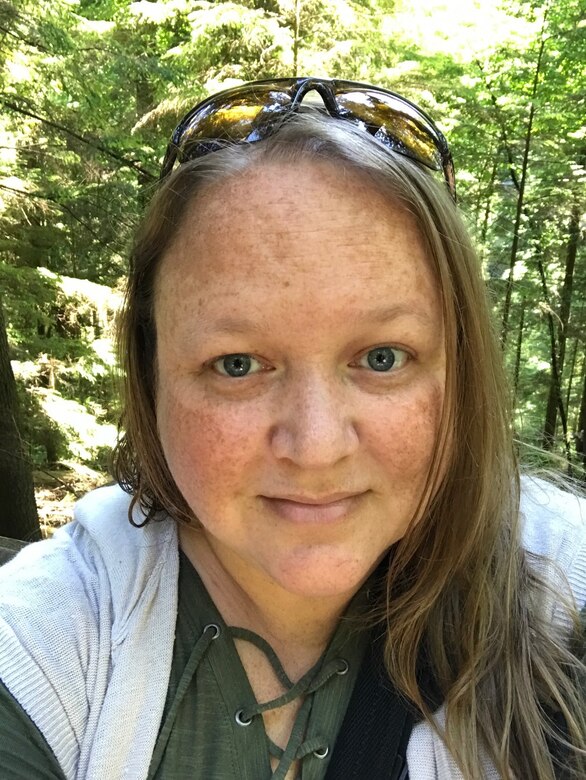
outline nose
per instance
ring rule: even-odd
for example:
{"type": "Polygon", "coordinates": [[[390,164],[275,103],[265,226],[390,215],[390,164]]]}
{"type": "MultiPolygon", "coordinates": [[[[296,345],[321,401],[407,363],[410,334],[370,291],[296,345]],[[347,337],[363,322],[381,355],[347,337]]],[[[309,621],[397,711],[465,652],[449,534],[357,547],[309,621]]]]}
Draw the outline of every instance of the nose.
{"type": "Polygon", "coordinates": [[[308,470],[317,470],[330,467],[355,452],[359,445],[359,437],[351,405],[346,398],[343,385],[335,380],[315,375],[305,376],[289,386],[280,401],[277,420],[270,432],[272,452],[277,458],[291,461],[301,468],[308,470]]]}

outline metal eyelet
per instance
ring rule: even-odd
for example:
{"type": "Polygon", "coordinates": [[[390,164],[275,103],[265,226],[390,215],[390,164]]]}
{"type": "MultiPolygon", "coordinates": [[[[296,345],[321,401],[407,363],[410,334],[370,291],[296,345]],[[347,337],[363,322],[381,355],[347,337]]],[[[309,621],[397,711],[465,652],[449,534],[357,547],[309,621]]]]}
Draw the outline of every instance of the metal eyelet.
{"type": "Polygon", "coordinates": [[[237,724],[244,727],[248,726],[252,723],[253,717],[247,720],[243,720],[242,716],[245,710],[241,709],[235,713],[234,719],[237,724]]]}
{"type": "Polygon", "coordinates": [[[214,636],[212,637],[212,641],[218,638],[221,632],[220,628],[217,624],[213,623],[210,623],[205,626],[203,630],[204,634],[208,629],[212,629],[214,632],[214,636]]]}
{"type": "Polygon", "coordinates": [[[341,676],[346,674],[349,670],[349,665],[346,659],[339,659],[343,666],[335,673],[341,676]]]}
{"type": "Polygon", "coordinates": [[[329,753],[329,748],[330,747],[326,746],[324,748],[313,751],[313,755],[317,758],[321,760],[327,757],[329,753]]]}

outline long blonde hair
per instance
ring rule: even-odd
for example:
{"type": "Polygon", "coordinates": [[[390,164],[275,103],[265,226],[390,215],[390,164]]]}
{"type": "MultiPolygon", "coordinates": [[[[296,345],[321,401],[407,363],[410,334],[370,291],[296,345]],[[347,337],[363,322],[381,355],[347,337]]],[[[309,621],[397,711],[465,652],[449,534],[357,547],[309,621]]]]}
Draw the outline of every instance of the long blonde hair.
{"type": "MultiPolygon", "coordinates": [[[[386,662],[391,679],[442,735],[466,779],[482,779],[482,756],[488,755],[503,779],[554,780],[557,757],[566,764],[569,778],[586,777],[586,720],[582,688],[585,668],[569,648],[567,632],[550,624],[545,607],[552,595],[520,544],[518,471],[513,448],[507,388],[480,269],[464,225],[443,184],[435,181],[428,171],[400,155],[391,154],[358,128],[314,113],[295,115],[271,138],[250,146],[231,146],[182,165],[158,190],[134,244],[126,304],[120,328],[120,356],[126,372],[124,430],[115,457],[115,476],[144,510],[146,523],[162,512],[184,522],[196,522],[169,472],[157,434],[155,403],[156,373],[156,335],[153,312],[154,290],[160,261],[182,223],[187,206],[211,184],[215,184],[263,161],[290,163],[310,159],[328,160],[348,176],[348,185],[360,176],[414,214],[442,293],[448,361],[444,410],[428,481],[415,521],[397,548],[388,573],[387,591],[382,610],[387,627],[386,662]],[[430,671],[446,713],[445,728],[439,729],[420,681],[422,659],[430,671]]],[[[574,619],[571,603],[565,610],[574,619]]]]}

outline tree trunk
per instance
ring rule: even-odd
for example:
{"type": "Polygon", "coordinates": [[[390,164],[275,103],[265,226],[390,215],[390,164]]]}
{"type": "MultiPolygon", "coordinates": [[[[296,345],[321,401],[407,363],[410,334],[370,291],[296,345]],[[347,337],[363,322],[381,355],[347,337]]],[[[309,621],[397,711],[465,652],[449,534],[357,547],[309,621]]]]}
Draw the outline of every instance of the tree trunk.
{"type": "Polygon", "coordinates": [[[584,478],[586,481],[586,361],[585,363],[583,373],[583,380],[582,395],[576,440],[576,451],[580,458],[581,464],[584,471],[584,478]]]}
{"type": "Polygon", "coordinates": [[[494,162],[492,167],[484,209],[484,213],[480,235],[480,260],[484,261],[486,254],[486,241],[488,233],[488,229],[491,212],[492,202],[497,171],[497,162],[498,158],[495,156],[494,162]]]}
{"type": "MultiPolygon", "coordinates": [[[[558,354],[554,316],[553,315],[543,261],[540,250],[536,257],[536,263],[540,278],[542,289],[543,301],[546,306],[546,318],[550,339],[551,382],[553,385],[557,407],[559,411],[567,460],[571,464],[571,450],[568,438],[567,419],[561,388],[561,373],[558,363],[558,354]]],[[[549,438],[544,435],[542,439],[542,448],[550,451],[553,447],[553,437],[549,438]]]]}
{"type": "Polygon", "coordinates": [[[16,385],[9,357],[9,349],[1,302],[0,303],[0,534],[11,538],[29,541],[41,539],[41,534],[35,501],[32,473],[24,452],[17,425],[17,402],[16,385]]]}
{"type": "Polygon", "coordinates": [[[541,67],[543,55],[547,38],[544,33],[545,27],[545,17],[542,32],[542,37],[536,64],[532,88],[532,96],[530,105],[526,132],[520,180],[519,181],[517,203],[512,245],[503,309],[502,320],[501,339],[504,350],[508,335],[508,323],[510,312],[515,269],[517,262],[521,224],[521,220],[524,209],[524,192],[527,179],[529,158],[532,140],[533,124],[536,108],[535,101],[539,82],[541,75],[541,67]]]}
{"type": "MultiPolygon", "coordinates": [[[[570,410],[571,406],[571,397],[577,357],[579,342],[579,338],[575,338],[570,361],[570,368],[568,374],[568,381],[566,393],[566,409],[570,410]]],[[[574,423],[575,421],[575,414],[574,416],[574,423]]]]}
{"type": "Polygon", "coordinates": [[[520,321],[518,331],[514,373],[513,396],[513,407],[516,407],[516,404],[518,389],[521,357],[523,338],[524,323],[526,307],[526,298],[523,297],[521,310],[520,321]]]}
{"type": "Polygon", "coordinates": [[[565,274],[561,294],[561,302],[559,314],[557,344],[552,344],[552,350],[556,350],[556,368],[552,367],[543,433],[543,447],[550,451],[554,446],[558,410],[563,416],[564,408],[561,386],[565,357],[567,334],[572,298],[574,273],[580,230],[580,211],[577,205],[574,205],[569,226],[569,235],[567,248],[565,274]]]}

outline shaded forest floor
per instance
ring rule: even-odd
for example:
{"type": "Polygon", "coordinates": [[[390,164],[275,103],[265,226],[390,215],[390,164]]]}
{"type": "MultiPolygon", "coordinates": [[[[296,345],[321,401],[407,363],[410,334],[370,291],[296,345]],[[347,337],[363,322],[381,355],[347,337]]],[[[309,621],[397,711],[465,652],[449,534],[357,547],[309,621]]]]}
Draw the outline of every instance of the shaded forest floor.
{"type": "Polygon", "coordinates": [[[109,475],[75,464],[75,468],[65,466],[49,470],[38,470],[34,472],[35,495],[41,529],[44,537],[51,536],[56,528],[72,520],[74,503],[85,494],[94,488],[107,483],[110,479],[109,475]]]}

